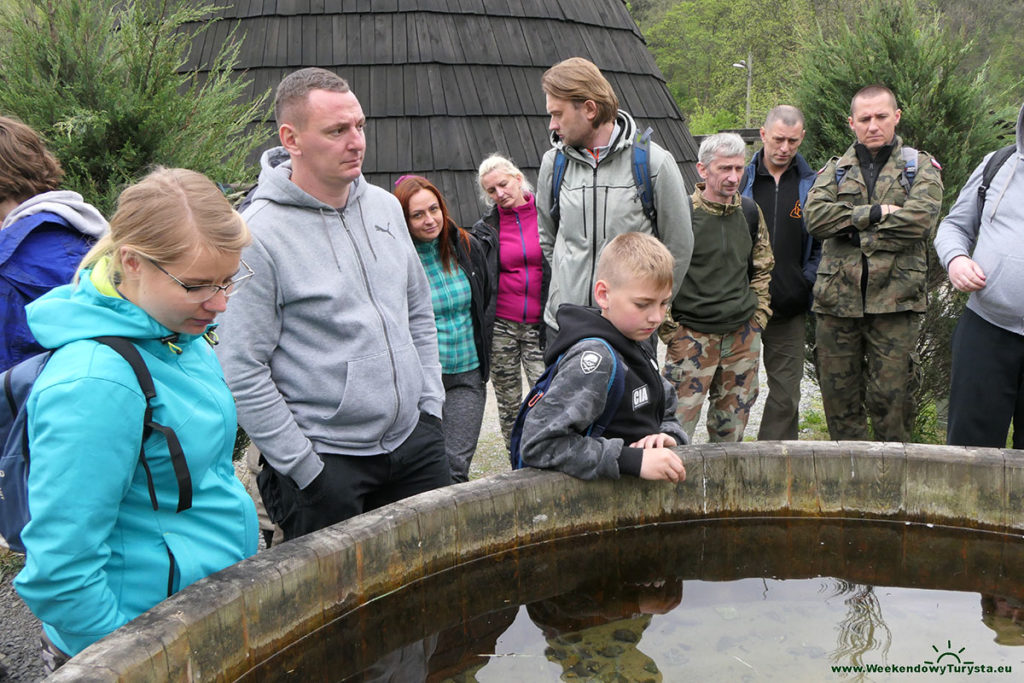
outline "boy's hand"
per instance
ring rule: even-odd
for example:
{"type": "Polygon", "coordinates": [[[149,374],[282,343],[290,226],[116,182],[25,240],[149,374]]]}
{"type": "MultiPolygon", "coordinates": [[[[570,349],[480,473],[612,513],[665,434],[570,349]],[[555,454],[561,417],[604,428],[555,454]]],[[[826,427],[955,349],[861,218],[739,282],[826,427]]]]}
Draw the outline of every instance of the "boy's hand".
{"type": "Polygon", "coordinates": [[[679,457],[672,451],[667,448],[659,447],[644,448],[643,453],[639,478],[650,480],[666,480],[674,482],[683,482],[686,477],[685,469],[679,457]]]}
{"type": "Polygon", "coordinates": [[[678,445],[675,439],[670,434],[663,433],[648,435],[637,441],[630,444],[631,447],[646,449],[673,447],[678,445]]]}

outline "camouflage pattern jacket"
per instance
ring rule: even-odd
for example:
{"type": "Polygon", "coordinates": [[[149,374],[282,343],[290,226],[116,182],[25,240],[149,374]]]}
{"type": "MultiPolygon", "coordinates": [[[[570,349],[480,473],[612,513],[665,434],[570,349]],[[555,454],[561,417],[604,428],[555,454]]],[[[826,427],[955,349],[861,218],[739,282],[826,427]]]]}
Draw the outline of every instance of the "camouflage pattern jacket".
{"type": "Polygon", "coordinates": [[[927,254],[941,208],[943,186],[939,166],[928,153],[919,152],[915,179],[908,193],[900,182],[905,163],[902,157],[902,139],[895,135],[891,155],[878,173],[873,196],[867,197],[867,186],[853,145],[842,157],[831,159],[820,172],[806,199],[805,218],[810,234],[823,242],[822,256],[814,289],[813,312],[842,317],[859,318],[865,315],[907,311],[924,312],[926,307],[927,254]],[[873,205],[891,204],[903,207],[872,224],[870,215],[873,205]],[[836,167],[846,169],[840,183],[836,182],[836,167]],[[861,295],[863,273],[867,278],[865,295],[861,295]],[[859,241],[848,236],[851,231],[857,231],[859,241]]]}

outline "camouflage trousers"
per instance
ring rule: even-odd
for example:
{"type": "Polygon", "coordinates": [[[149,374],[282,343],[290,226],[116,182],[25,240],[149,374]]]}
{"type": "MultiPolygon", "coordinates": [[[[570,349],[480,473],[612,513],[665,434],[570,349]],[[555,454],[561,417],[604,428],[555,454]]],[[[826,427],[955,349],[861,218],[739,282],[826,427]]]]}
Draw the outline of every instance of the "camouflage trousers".
{"type": "Polygon", "coordinates": [[[510,447],[510,437],[522,400],[522,374],[524,370],[531,388],[546,368],[540,346],[540,331],[542,323],[533,324],[521,323],[497,318],[494,325],[491,358],[490,380],[493,386],[498,407],[500,426],[507,451],[510,447]]]}
{"type": "Polygon", "coordinates": [[[243,479],[243,483],[256,507],[260,531],[264,539],[267,548],[280,544],[284,541],[283,528],[271,521],[263,502],[257,483],[257,477],[262,469],[260,462],[260,451],[254,444],[250,444],[245,453],[245,458],[247,474],[243,479]]]}
{"type": "Polygon", "coordinates": [[[663,374],[675,388],[678,400],[676,415],[684,431],[691,436],[698,421],[706,396],[709,402],[707,422],[708,435],[711,442],[740,441],[758,394],[758,371],[761,348],[761,331],[751,320],[737,330],[724,334],[702,333],[680,324],[668,346],[663,374]]]}
{"type": "Polygon", "coordinates": [[[912,312],[866,315],[862,318],[847,318],[817,314],[815,351],[821,394],[830,437],[835,440],[871,440],[872,435],[867,423],[870,415],[875,440],[905,442],[911,438],[916,413],[915,394],[921,382],[921,369],[916,350],[922,315],[912,312]]]}
{"type": "Polygon", "coordinates": [[[42,660],[44,672],[48,675],[53,673],[70,660],[70,655],[60,650],[52,641],[45,631],[41,630],[40,644],[41,646],[40,655],[42,660]]]}

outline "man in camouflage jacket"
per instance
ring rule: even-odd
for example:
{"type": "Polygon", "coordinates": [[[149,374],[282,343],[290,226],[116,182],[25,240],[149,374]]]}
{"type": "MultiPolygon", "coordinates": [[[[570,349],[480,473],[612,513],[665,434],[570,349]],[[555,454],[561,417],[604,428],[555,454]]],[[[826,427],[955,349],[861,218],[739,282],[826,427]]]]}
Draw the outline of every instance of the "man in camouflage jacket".
{"type": "Polygon", "coordinates": [[[870,413],[875,440],[908,441],[915,417],[914,393],[919,383],[919,363],[915,349],[926,304],[927,253],[942,201],[941,167],[930,155],[906,147],[894,130],[901,116],[892,92],[883,86],[868,86],[853,96],[849,124],[858,139],[842,157],[831,159],[820,172],[806,199],[805,216],[810,234],[823,242],[823,252],[814,289],[813,311],[817,314],[816,349],[820,386],[830,437],[837,440],[870,440],[867,417],[870,413]]]}

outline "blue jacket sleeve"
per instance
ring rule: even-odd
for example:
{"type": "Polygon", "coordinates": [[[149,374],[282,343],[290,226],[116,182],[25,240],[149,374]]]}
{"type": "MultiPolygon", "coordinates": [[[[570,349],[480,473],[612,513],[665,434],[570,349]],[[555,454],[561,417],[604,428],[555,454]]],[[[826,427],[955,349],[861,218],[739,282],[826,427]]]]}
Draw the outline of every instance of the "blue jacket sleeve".
{"type": "Polygon", "coordinates": [[[3,329],[0,341],[0,371],[43,350],[28,329],[24,307],[53,288],[70,282],[81,259],[88,249],[89,243],[81,234],[61,223],[46,221],[40,222],[17,221],[0,233],[0,308],[3,318],[3,329]]]}

